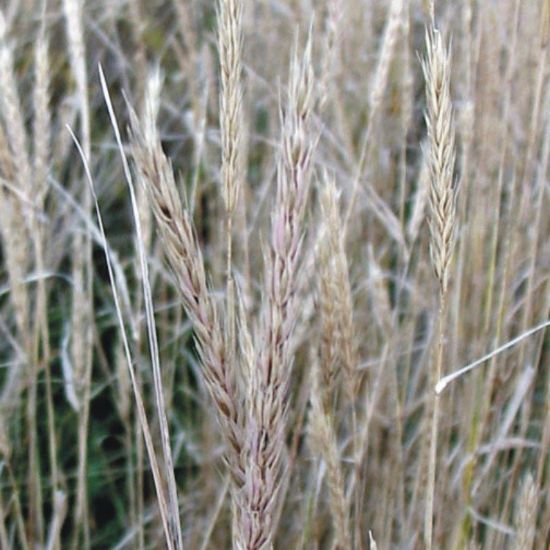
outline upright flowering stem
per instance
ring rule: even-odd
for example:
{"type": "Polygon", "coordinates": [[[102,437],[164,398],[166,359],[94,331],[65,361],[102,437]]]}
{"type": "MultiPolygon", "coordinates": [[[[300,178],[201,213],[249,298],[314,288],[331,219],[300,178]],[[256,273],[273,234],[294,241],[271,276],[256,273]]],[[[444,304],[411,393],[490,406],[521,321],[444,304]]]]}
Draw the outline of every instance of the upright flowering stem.
{"type": "MultiPolygon", "coordinates": [[[[428,54],[423,66],[427,91],[427,119],[429,147],[428,160],[430,179],[430,250],[431,260],[439,286],[439,315],[437,348],[430,379],[430,388],[434,388],[442,373],[444,344],[446,337],[446,325],[447,293],[456,224],[455,207],[455,189],[453,177],[455,161],[455,131],[450,94],[450,58],[440,33],[432,26],[426,37],[428,54]]],[[[440,403],[438,394],[434,392],[430,396],[430,403],[432,414],[428,466],[424,535],[427,549],[432,548],[433,540],[433,513],[435,494],[435,482],[437,455],[437,441],[440,403]]]]}
{"type": "Polygon", "coordinates": [[[303,220],[308,192],[309,171],[314,142],[309,132],[311,112],[314,101],[314,78],[311,61],[311,40],[308,40],[302,59],[296,53],[291,61],[287,107],[281,114],[282,126],[282,153],[277,172],[277,191],[272,223],[272,240],[267,272],[266,291],[268,302],[264,307],[259,351],[249,384],[247,415],[246,478],[237,503],[236,548],[250,550],[269,549],[273,547],[274,531],[274,514],[277,507],[281,485],[287,418],[288,393],[292,360],[291,339],[297,316],[294,300],[303,232],[303,220]]]}

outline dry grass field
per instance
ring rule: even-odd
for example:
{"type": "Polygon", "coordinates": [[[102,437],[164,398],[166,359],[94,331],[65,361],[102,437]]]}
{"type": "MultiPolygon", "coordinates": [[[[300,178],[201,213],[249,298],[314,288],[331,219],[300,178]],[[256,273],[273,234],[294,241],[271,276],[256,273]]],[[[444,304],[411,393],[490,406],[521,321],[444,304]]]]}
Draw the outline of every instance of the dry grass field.
{"type": "Polygon", "coordinates": [[[158,549],[492,549],[545,550],[550,546],[550,65],[550,0],[0,0],[0,550],[158,549]]]}

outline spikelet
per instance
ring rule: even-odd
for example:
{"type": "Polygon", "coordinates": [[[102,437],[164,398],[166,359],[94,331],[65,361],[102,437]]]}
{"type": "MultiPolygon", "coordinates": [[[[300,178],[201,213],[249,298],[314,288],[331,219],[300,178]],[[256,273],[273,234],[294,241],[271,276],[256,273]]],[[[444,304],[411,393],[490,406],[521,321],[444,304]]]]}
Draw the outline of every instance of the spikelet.
{"type": "Polygon", "coordinates": [[[12,298],[18,330],[23,340],[27,338],[29,329],[28,322],[28,291],[24,280],[29,269],[29,225],[26,221],[31,219],[32,209],[28,210],[23,206],[31,200],[31,173],[27,147],[27,138],[21,105],[19,99],[13,65],[13,52],[7,42],[6,31],[6,23],[0,10],[0,112],[5,125],[0,132],[0,143],[3,153],[1,177],[14,186],[16,193],[6,190],[4,182],[0,184],[3,188],[0,195],[2,206],[2,232],[6,249],[6,259],[12,298]]]}
{"type": "Polygon", "coordinates": [[[446,292],[449,274],[449,267],[452,256],[456,221],[455,213],[456,207],[454,178],[455,154],[455,127],[453,117],[450,92],[450,56],[443,43],[442,36],[438,30],[433,29],[427,33],[426,39],[428,55],[423,64],[427,93],[427,121],[429,145],[428,160],[430,179],[430,231],[431,235],[430,250],[432,264],[442,292],[446,292]]]}
{"type": "Polygon", "coordinates": [[[232,213],[236,204],[242,179],[242,147],[244,124],[242,108],[241,63],[242,21],[243,4],[241,0],[220,0],[218,11],[218,43],[221,77],[220,108],[220,122],[221,130],[223,195],[226,211],[232,213]]]}
{"type": "Polygon", "coordinates": [[[82,136],[82,143],[85,155],[89,158],[90,150],[90,128],[89,111],[87,103],[88,99],[88,81],[87,77],[83,22],[83,2],[80,0],[63,0],[63,6],[66,22],[66,29],[68,37],[69,47],[69,57],[76,84],[82,124],[81,132],[82,136]]]}
{"type": "Polygon", "coordinates": [[[328,0],[327,5],[326,26],[323,39],[324,43],[324,52],[320,74],[319,91],[319,110],[323,108],[329,97],[334,74],[338,48],[342,32],[342,22],[344,10],[342,0],[328,0]]]}
{"type": "Polygon", "coordinates": [[[309,425],[313,451],[325,461],[327,472],[327,484],[329,491],[329,506],[333,524],[335,548],[344,550],[351,547],[351,541],[349,525],[348,503],[345,494],[344,478],[341,467],[336,435],[332,416],[326,409],[323,403],[322,375],[318,364],[314,359],[313,366],[311,401],[311,408],[309,425]]]}
{"type": "Polygon", "coordinates": [[[171,165],[163,151],[158,137],[153,141],[151,132],[148,137],[133,113],[132,118],[132,154],[141,180],[146,183],[153,211],[161,236],[167,258],[176,277],[178,289],[187,313],[194,327],[206,387],[214,401],[218,418],[229,446],[227,459],[235,482],[241,485],[243,478],[242,467],[240,463],[243,441],[240,406],[235,391],[233,375],[227,363],[223,335],[216,305],[208,289],[201,250],[196,239],[188,211],[182,207],[171,165]]]}
{"type": "Polygon", "coordinates": [[[391,62],[393,58],[395,47],[401,28],[402,22],[403,0],[392,0],[389,11],[388,20],[384,34],[379,54],[378,62],[372,85],[371,92],[369,98],[369,104],[371,111],[376,111],[381,103],[384,96],[388,79],[391,62]]]}
{"type": "Polygon", "coordinates": [[[288,392],[292,362],[291,339],[297,316],[294,299],[303,231],[302,225],[308,191],[310,164],[314,142],[309,132],[311,112],[315,100],[313,71],[311,60],[311,34],[300,60],[296,49],[291,64],[286,108],[281,108],[282,132],[282,153],[277,172],[277,192],[272,222],[272,246],[266,276],[266,294],[270,299],[264,306],[258,357],[250,391],[255,400],[247,416],[246,433],[246,472],[245,483],[235,508],[239,516],[236,520],[236,548],[251,549],[273,548],[273,518],[279,494],[285,443],[288,392]]]}
{"type": "Polygon", "coordinates": [[[6,269],[7,268],[10,290],[10,295],[13,305],[17,328],[20,334],[24,335],[28,333],[28,307],[29,299],[27,286],[25,280],[28,268],[28,234],[23,211],[19,197],[14,196],[14,193],[6,188],[6,183],[11,182],[15,179],[15,165],[9,150],[5,133],[2,125],[0,125],[0,214],[2,218],[0,229],[4,248],[6,269]]]}
{"type": "Polygon", "coordinates": [[[344,246],[344,238],[339,207],[339,195],[334,180],[324,173],[324,184],[321,194],[321,221],[323,229],[320,234],[319,251],[319,264],[320,268],[318,298],[321,316],[321,351],[322,371],[326,387],[331,388],[340,367],[344,369],[348,386],[352,387],[356,363],[356,353],[354,337],[352,296],[347,259],[344,246]]]}
{"type": "Polygon", "coordinates": [[[6,25],[2,12],[0,12],[0,103],[10,150],[12,154],[14,164],[17,168],[15,176],[20,192],[26,201],[32,198],[31,188],[32,184],[31,169],[28,152],[27,138],[23,113],[17,90],[17,85],[13,67],[14,62],[12,48],[7,44],[6,25]]]}
{"type": "Polygon", "coordinates": [[[35,85],[33,97],[34,104],[33,145],[33,174],[36,187],[34,191],[35,201],[38,209],[42,209],[47,191],[47,181],[50,155],[51,131],[51,115],[49,103],[50,70],[48,56],[48,42],[44,34],[40,32],[35,48],[35,85]]]}

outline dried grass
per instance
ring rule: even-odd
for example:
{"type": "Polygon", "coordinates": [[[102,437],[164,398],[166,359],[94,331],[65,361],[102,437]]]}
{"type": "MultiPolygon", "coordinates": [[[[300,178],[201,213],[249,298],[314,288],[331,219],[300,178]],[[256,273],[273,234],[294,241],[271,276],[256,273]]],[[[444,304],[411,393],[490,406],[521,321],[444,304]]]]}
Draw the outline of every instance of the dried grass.
{"type": "Polygon", "coordinates": [[[548,189],[550,140],[548,62],[549,2],[396,0],[246,3],[241,0],[130,2],[126,19],[121,1],[92,2],[4,2],[0,16],[0,548],[235,548],[250,550],[280,548],[544,548],[549,543],[548,452],[550,445],[548,333],[550,307],[548,189]]]}

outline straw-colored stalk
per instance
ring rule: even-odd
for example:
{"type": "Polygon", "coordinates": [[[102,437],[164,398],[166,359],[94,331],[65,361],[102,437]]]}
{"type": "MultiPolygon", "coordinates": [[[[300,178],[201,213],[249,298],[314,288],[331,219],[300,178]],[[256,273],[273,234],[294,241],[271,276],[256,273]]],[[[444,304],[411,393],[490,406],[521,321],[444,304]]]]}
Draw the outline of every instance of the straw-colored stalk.
{"type": "Polygon", "coordinates": [[[450,93],[450,56],[439,31],[433,27],[426,33],[427,57],[423,63],[426,84],[427,106],[427,122],[429,146],[428,158],[430,181],[430,249],[431,261],[439,286],[439,318],[438,338],[436,344],[435,359],[430,375],[430,410],[432,414],[428,464],[428,474],[424,529],[426,548],[432,548],[433,540],[433,517],[437,452],[437,443],[440,397],[432,391],[442,374],[444,342],[446,338],[445,325],[447,293],[455,230],[455,187],[454,182],[455,148],[455,132],[450,93]]]}

